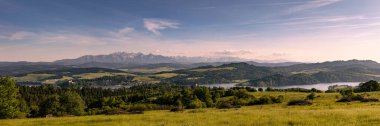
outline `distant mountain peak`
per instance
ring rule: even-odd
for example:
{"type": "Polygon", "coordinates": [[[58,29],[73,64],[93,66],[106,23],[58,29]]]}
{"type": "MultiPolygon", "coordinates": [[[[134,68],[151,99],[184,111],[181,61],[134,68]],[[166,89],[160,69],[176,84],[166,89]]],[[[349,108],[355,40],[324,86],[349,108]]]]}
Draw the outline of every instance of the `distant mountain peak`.
{"type": "Polygon", "coordinates": [[[246,60],[236,57],[220,57],[216,58],[202,57],[198,57],[176,56],[166,56],[149,53],[150,54],[146,54],[139,52],[135,53],[125,52],[117,52],[106,55],[87,55],[74,59],[68,59],[58,60],[54,62],[59,64],[66,65],[77,65],[96,62],[101,63],[111,63],[132,64],[147,64],[168,63],[193,63],[214,62],[231,62],[244,61],[246,60]]]}

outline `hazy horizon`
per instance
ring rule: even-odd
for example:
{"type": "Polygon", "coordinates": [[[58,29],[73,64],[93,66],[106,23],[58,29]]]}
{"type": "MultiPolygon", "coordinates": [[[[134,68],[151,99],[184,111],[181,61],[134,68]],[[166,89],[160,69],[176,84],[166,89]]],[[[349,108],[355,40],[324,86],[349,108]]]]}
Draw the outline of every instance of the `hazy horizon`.
{"type": "Polygon", "coordinates": [[[303,62],[316,62],[358,59],[380,61],[378,50],[380,46],[380,13],[380,0],[240,0],[232,2],[223,0],[196,0],[192,1],[172,0],[110,1],[40,0],[36,1],[24,0],[0,0],[0,61],[51,61],[76,58],[85,55],[109,54],[115,52],[136,52],[149,53],[170,56],[240,57],[240,58],[272,61],[277,60],[303,62]]]}

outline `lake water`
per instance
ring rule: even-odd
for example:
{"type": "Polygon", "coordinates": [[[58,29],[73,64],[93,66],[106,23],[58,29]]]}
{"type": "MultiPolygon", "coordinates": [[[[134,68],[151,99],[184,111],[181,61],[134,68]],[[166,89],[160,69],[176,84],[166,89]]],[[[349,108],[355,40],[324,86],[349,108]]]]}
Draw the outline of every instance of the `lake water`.
{"type": "MultiPolygon", "coordinates": [[[[301,88],[308,89],[315,88],[319,90],[325,91],[328,90],[328,87],[334,85],[346,85],[353,86],[357,86],[362,82],[338,82],[334,83],[323,83],[313,84],[303,85],[299,85],[283,86],[273,87],[271,88],[279,89],[296,88],[301,88]]],[[[236,84],[238,83],[226,83],[222,84],[213,84],[201,85],[199,86],[214,87],[220,87],[229,88],[236,87],[236,84]]],[[[257,87],[256,87],[254,88],[259,88],[257,87]]]]}

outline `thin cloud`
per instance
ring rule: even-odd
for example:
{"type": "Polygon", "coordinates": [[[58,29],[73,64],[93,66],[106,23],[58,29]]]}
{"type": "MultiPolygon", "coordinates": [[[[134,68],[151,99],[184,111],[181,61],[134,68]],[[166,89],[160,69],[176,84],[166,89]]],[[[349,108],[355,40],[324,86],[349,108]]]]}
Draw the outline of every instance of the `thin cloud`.
{"type": "Polygon", "coordinates": [[[117,37],[125,37],[129,35],[135,31],[135,29],[131,27],[125,27],[121,29],[118,29],[120,30],[110,32],[111,35],[117,37]]]}
{"type": "Polygon", "coordinates": [[[5,38],[12,41],[17,40],[22,40],[27,39],[36,35],[36,34],[31,32],[19,31],[20,32],[15,32],[10,34],[9,36],[5,37],[3,38],[5,38]]]}
{"type": "Polygon", "coordinates": [[[177,29],[180,24],[177,22],[169,20],[161,19],[144,19],[144,27],[149,31],[155,34],[156,35],[161,35],[160,30],[163,30],[168,28],[172,28],[177,29]]]}
{"type": "Polygon", "coordinates": [[[329,5],[342,1],[343,0],[316,0],[308,2],[307,3],[295,6],[291,8],[286,12],[290,13],[297,12],[305,10],[313,9],[318,8],[329,5]]]}
{"type": "Polygon", "coordinates": [[[364,20],[371,19],[364,16],[330,16],[328,17],[323,17],[307,18],[296,21],[298,20],[296,20],[289,22],[281,23],[279,24],[290,25],[297,25],[304,24],[321,23],[334,23],[345,22],[359,20],[364,20]]]}
{"type": "Polygon", "coordinates": [[[125,28],[119,30],[118,33],[121,34],[126,34],[130,33],[134,31],[134,28],[129,27],[125,27],[125,28]]]}

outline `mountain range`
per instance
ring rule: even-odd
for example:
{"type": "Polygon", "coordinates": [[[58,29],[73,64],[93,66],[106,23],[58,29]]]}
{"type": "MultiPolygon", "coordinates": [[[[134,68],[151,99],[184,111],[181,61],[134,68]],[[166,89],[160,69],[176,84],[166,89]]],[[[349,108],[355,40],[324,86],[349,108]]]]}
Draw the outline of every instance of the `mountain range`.
{"type": "Polygon", "coordinates": [[[198,57],[176,56],[167,56],[152,54],[135,53],[119,52],[105,55],[88,55],[82,56],[78,58],[72,59],[65,59],[59,60],[52,62],[0,62],[0,75],[6,75],[19,74],[37,71],[46,70],[52,70],[64,68],[85,68],[94,67],[114,69],[156,69],[164,67],[169,67],[173,69],[184,69],[197,67],[202,66],[211,65],[216,66],[228,63],[239,62],[246,62],[258,66],[267,66],[271,67],[280,66],[286,66],[290,65],[299,64],[299,62],[268,63],[261,63],[240,58],[236,57],[198,57]]]}
{"type": "Polygon", "coordinates": [[[84,56],[74,59],[67,59],[59,60],[54,62],[55,64],[66,65],[79,65],[89,63],[110,63],[125,64],[140,65],[149,64],[170,63],[179,63],[183,64],[198,63],[222,62],[238,62],[245,61],[247,60],[235,57],[221,57],[217,58],[201,57],[197,57],[175,56],[167,56],[151,54],[135,53],[119,52],[118,52],[106,55],[88,55],[84,56]]]}

